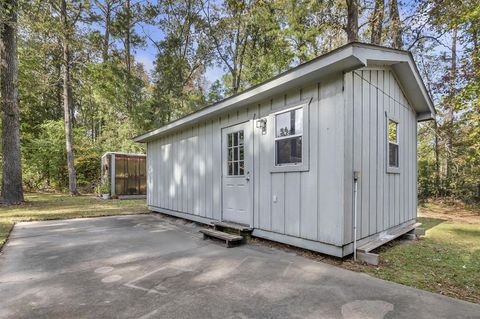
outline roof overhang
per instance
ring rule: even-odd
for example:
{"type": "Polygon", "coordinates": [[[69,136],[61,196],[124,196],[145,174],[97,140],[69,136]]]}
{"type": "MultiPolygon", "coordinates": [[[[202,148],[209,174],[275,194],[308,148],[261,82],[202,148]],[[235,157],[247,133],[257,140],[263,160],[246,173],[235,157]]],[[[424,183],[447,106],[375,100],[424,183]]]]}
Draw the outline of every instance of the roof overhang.
{"type": "Polygon", "coordinates": [[[413,58],[411,52],[364,44],[355,44],[355,55],[364,62],[366,66],[377,65],[382,65],[389,66],[393,71],[407,99],[419,116],[419,120],[422,121],[434,119],[436,112],[432,101],[424,84],[413,58]]]}
{"type": "Polygon", "coordinates": [[[117,152],[106,152],[100,157],[102,158],[108,155],[121,155],[125,156],[140,157],[146,157],[146,155],[145,154],[135,153],[117,152]]]}
{"type": "Polygon", "coordinates": [[[416,67],[411,54],[406,51],[395,50],[367,44],[351,43],[289,70],[269,80],[184,117],[159,128],[133,138],[134,142],[149,142],[168,132],[200,122],[214,115],[229,111],[236,108],[263,101],[269,97],[286,91],[302,84],[320,80],[332,74],[351,71],[372,65],[389,65],[397,75],[407,97],[417,113],[429,113],[433,119],[435,110],[416,67]]]}

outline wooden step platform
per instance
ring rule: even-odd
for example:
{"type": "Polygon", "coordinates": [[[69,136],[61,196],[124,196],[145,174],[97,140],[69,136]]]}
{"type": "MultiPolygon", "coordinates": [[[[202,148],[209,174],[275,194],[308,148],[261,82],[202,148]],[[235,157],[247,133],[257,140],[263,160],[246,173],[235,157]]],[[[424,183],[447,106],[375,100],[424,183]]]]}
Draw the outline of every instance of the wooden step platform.
{"type": "Polygon", "coordinates": [[[240,224],[233,223],[229,222],[219,221],[213,221],[212,224],[215,230],[227,230],[236,232],[240,235],[246,233],[250,233],[254,230],[251,227],[240,224]]]}
{"type": "Polygon", "coordinates": [[[200,231],[203,235],[203,239],[211,238],[215,238],[224,241],[227,248],[233,247],[233,245],[242,243],[244,239],[245,238],[241,236],[223,232],[216,230],[210,229],[204,228],[206,229],[201,229],[200,231]]]}
{"type": "Polygon", "coordinates": [[[416,224],[412,224],[399,227],[383,232],[379,234],[378,238],[369,241],[363,245],[357,247],[357,259],[373,265],[378,265],[378,254],[370,253],[375,249],[403,235],[407,235],[409,239],[413,239],[417,234],[421,234],[421,231],[415,231],[423,224],[419,223],[414,223],[416,224]]]}

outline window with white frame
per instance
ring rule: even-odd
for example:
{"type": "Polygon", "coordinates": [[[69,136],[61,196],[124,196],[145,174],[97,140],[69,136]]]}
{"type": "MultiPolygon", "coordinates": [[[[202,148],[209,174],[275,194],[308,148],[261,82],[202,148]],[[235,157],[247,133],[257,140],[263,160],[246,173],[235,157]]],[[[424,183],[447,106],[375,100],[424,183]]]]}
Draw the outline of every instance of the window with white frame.
{"type": "Polygon", "coordinates": [[[303,120],[303,108],[298,108],[279,113],[275,115],[275,166],[302,164],[302,158],[303,120]]]}
{"type": "Polygon", "coordinates": [[[399,153],[398,132],[398,122],[395,121],[391,119],[388,119],[388,167],[391,168],[399,168],[399,153]]]}

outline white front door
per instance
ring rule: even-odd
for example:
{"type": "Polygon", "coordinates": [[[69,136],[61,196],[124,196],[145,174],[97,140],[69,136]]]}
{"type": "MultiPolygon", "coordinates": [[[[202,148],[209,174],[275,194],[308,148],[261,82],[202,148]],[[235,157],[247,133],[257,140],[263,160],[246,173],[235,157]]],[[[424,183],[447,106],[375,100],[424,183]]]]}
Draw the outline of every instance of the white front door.
{"type": "Polygon", "coordinates": [[[253,182],[251,179],[253,176],[253,137],[252,122],[246,122],[237,125],[222,129],[222,190],[223,220],[248,225],[252,225],[253,219],[253,182]]]}

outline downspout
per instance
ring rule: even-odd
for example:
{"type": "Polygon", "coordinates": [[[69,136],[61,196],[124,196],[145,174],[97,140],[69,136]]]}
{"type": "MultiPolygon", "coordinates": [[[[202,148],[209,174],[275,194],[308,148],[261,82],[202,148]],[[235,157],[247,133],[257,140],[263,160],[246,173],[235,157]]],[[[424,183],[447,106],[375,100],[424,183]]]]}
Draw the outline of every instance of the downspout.
{"type": "Polygon", "coordinates": [[[353,244],[354,260],[355,262],[357,259],[357,203],[358,185],[359,173],[358,171],[354,171],[354,200],[353,204],[354,214],[354,222],[353,226],[354,234],[353,244]]]}

